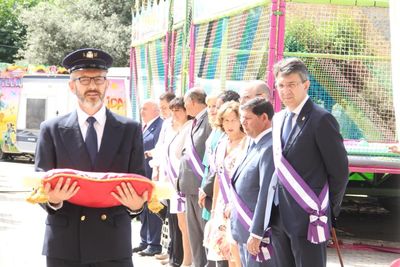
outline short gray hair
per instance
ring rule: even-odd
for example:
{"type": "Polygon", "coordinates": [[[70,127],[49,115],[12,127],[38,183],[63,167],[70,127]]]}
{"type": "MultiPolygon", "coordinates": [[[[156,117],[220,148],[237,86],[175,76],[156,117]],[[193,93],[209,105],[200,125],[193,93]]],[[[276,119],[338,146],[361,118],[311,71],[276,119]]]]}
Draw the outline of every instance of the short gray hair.
{"type": "Polygon", "coordinates": [[[186,92],[185,97],[185,99],[190,98],[192,101],[197,103],[206,105],[206,99],[207,95],[203,89],[199,87],[195,87],[186,92]]]}
{"type": "Polygon", "coordinates": [[[297,58],[292,57],[294,58],[285,58],[281,60],[274,65],[274,76],[276,79],[279,74],[286,76],[295,73],[299,74],[299,75],[302,80],[302,82],[309,80],[309,73],[307,68],[303,61],[297,58]]]}

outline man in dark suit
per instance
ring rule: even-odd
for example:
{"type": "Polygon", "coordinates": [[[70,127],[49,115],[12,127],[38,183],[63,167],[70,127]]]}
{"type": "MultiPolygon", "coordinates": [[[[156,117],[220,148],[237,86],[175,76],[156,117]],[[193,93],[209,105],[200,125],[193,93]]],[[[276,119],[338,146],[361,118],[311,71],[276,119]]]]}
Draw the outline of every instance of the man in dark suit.
{"type": "Polygon", "coordinates": [[[332,216],[338,217],[348,178],[348,161],[337,121],[330,113],[312,102],[307,93],[310,85],[307,68],[303,62],[295,57],[280,61],[275,65],[274,72],[278,94],[286,108],[277,114],[273,119],[274,158],[278,182],[274,200],[276,205],[271,215],[272,237],[275,255],[276,267],[304,266],[326,267],[326,242],[329,238],[332,216]]]}
{"type": "MultiPolygon", "coordinates": [[[[152,169],[149,164],[151,158],[149,151],[153,150],[158,140],[163,122],[159,115],[159,108],[156,102],[150,99],[143,102],[141,113],[143,128],[143,141],[145,153],[145,174],[150,180],[152,177],[152,169]]],[[[133,248],[133,253],[137,252],[143,256],[153,256],[161,253],[162,249],[161,243],[161,232],[163,223],[159,216],[149,210],[146,204],[144,210],[140,215],[141,227],[140,233],[141,241],[140,246],[133,248]]]]}
{"type": "MultiPolygon", "coordinates": [[[[57,168],[69,168],[85,171],[131,173],[144,174],[144,163],[142,138],[142,132],[138,123],[113,113],[104,106],[104,96],[109,83],[106,77],[107,69],[112,65],[112,57],[104,51],[89,48],[78,50],[66,56],[63,61],[63,66],[70,70],[71,75],[69,86],[72,93],[76,95],[78,101],[77,110],[65,115],[42,123],[36,151],[35,166],[36,171],[46,171],[57,168]]],[[[44,188],[49,198],[48,203],[42,205],[48,213],[46,227],[43,250],[43,254],[47,256],[47,267],[88,266],[105,267],[120,266],[129,267],[133,266],[131,255],[131,218],[141,212],[143,204],[147,198],[147,192],[139,197],[129,183],[122,183],[116,189],[119,194],[111,193],[115,198],[121,202],[121,206],[109,208],[89,208],[68,203],[68,199],[75,195],[80,190],[77,182],[71,183],[70,179],[60,179],[52,190],[49,183],[44,188]]]]}
{"type": "Polygon", "coordinates": [[[266,210],[267,202],[273,203],[273,194],[268,194],[272,175],[275,169],[273,161],[271,123],[274,112],[272,104],[264,99],[258,98],[249,101],[241,107],[240,114],[240,118],[244,131],[250,138],[250,142],[247,154],[234,173],[232,177],[232,195],[233,207],[231,213],[231,229],[234,240],[238,243],[242,265],[247,267],[266,266],[272,266],[270,260],[259,262],[251,256],[256,256],[260,251],[260,245],[265,233],[264,221],[266,210]]]}
{"type": "Polygon", "coordinates": [[[203,246],[203,239],[205,222],[202,217],[202,210],[198,203],[198,192],[204,171],[202,160],[204,156],[205,148],[205,143],[211,131],[211,127],[208,120],[207,107],[205,100],[207,95],[201,88],[192,88],[185,94],[184,101],[187,114],[194,117],[192,125],[190,139],[186,142],[181,161],[178,178],[178,190],[186,196],[186,214],[190,243],[192,252],[193,262],[195,267],[204,267],[207,263],[205,249],[203,246]]]}

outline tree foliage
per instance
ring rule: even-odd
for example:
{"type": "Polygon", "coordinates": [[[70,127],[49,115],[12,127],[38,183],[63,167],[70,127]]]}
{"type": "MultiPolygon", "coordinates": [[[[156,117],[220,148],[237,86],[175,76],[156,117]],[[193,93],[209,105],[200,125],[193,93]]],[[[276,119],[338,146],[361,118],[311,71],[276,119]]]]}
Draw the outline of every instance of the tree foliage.
{"type": "Polygon", "coordinates": [[[25,30],[24,26],[20,23],[18,19],[18,15],[22,9],[31,7],[35,5],[40,1],[36,0],[1,0],[0,3],[0,62],[4,62],[11,63],[15,60],[15,57],[18,51],[18,48],[22,47],[24,40],[25,34],[25,30]]]}
{"type": "Polygon", "coordinates": [[[77,0],[73,1],[61,0],[55,0],[51,2],[42,2],[35,6],[22,12],[20,16],[20,21],[26,26],[27,32],[27,37],[24,49],[19,50],[19,55],[22,56],[27,63],[38,64],[60,65],[64,56],[74,50],[85,47],[93,47],[102,49],[110,53],[114,59],[114,66],[127,66],[129,61],[130,30],[131,32],[130,19],[130,9],[129,5],[130,1],[124,0],[109,1],[103,0],[77,0]]]}

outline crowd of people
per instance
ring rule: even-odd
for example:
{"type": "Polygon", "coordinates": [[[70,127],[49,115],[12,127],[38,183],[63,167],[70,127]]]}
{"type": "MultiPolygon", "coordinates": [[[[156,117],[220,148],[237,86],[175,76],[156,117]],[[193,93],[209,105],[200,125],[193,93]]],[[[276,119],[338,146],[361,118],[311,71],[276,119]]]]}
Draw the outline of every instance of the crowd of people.
{"type": "MultiPolygon", "coordinates": [[[[157,255],[163,264],[174,266],[326,266],[326,243],[333,218],[338,216],[347,181],[348,169],[347,157],[337,123],[333,116],[313,103],[307,94],[310,83],[305,65],[299,59],[287,59],[275,65],[275,74],[277,91],[286,108],[275,116],[271,101],[270,89],[264,81],[251,81],[238,92],[227,90],[207,95],[201,87],[190,88],[183,97],[175,97],[172,92],[160,96],[159,107],[153,105],[155,110],[161,110],[166,98],[169,102],[169,112],[162,112],[161,116],[164,121],[159,139],[155,138],[153,150],[145,151],[145,155],[152,155],[151,166],[155,174],[151,179],[171,182],[175,195],[168,203],[169,232],[171,240],[167,255],[157,255]]],[[[142,242],[134,251],[150,249],[142,242]]],[[[142,122],[147,123],[143,116],[145,103],[142,110],[142,122]]],[[[153,121],[160,115],[154,113],[153,121]]],[[[141,253],[141,255],[155,255],[152,253],[141,253]]]]}
{"type": "Polygon", "coordinates": [[[78,98],[78,111],[42,124],[35,169],[42,171],[57,168],[71,168],[90,171],[137,173],[156,181],[168,181],[175,194],[164,202],[169,225],[170,242],[167,255],[162,255],[161,236],[163,217],[148,210],[145,203],[147,195],[138,196],[129,184],[122,184],[113,196],[122,203],[119,207],[100,209],[83,207],[71,204],[67,200],[79,191],[79,184],[61,181],[54,189],[46,187],[50,202],[42,205],[48,213],[44,251],[49,266],[132,266],[131,252],[146,256],[154,256],[167,266],[226,266],[274,266],[279,267],[326,266],[326,247],[331,227],[339,213],[348,178],[348,161],[338,124],[332,115],[314,103],[307,94],[310,83],[306,66],[297,58],[284,59],[276,64],[274,70],[277,92],[286,108],[275,115],[271,99],[270,89],[264,81],[251,81],[238,92],[227,90],[209,94],[199,87],[190,88],[182,97],[169,92],[160,96],[158,100],[148,99],[141,104],[141,130],[138,123],[115,115],[104,107],[104,91],[107,85],[106,72],[112,61],[106,52],[95,50],[97,57],[87,56],[93,49],[69,54],[63,63],[71,73],[70,89],[78,98]],[[138,215],[141,222],[140,243],[132,249],[129,220],[138,215]],[[93,129],[97,135],[96,148],[93,159],[89,139],[93,129]],[[98,220],[104,212],[114,217],[114,223],[110,225],[98,220]],[[112,142],[114,149],[107,151],[107,142],[112,142]],[[83,229],[82,214],[86,214],[86,225],[83,229]],[[103,156],[111,161],[104,164],[103,156]],[[94,127],[92,122],[88,118],[95,118],[94,127]],[[102,235],[108,238],[101,242],[102,235]]]}

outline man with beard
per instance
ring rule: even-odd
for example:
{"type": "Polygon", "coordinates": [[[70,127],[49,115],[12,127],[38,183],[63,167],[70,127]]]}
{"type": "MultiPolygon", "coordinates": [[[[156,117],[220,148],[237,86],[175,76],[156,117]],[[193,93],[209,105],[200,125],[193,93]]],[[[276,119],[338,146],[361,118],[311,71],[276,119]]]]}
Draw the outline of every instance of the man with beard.
{"type": "MultiPolygon", "coordinates": [[[[104,104],[105,93],[109,84],[106,76],[107,70],[112,65],[112,57],[107,53],[98,49],[84,48],[73,52],[65,57],[62,64],[68,69],[71,74],[69,85],[71,92],[77,96],[77,109],[69,114],[46,121],[42,124],[36,152],[35,167],[36,171],[46,171],[58,168],[69,168],[84,171],[102,172],[133,173],[144,175],[144,157],[141,128],[139,123],[113,113],[106,108],[104,104]]],[[[146,191],[140,197],[129,183],[122,183],[116,187],[116,193],[109,193],[122,204],[109,208],[92,208],[76,205],[67,201],[79,191],[79,186],[76,181],[72,183],[70,178],[60,178],[52,190],[49,183],[45,187],[45,192],[48,196],[48,202],[41,206],[48,212],[43,249],[43,253],[46,257],[48,267],[72,267],[85,266],[108,267],[132,267],[131,218],[141,212],[148,195],[146,191]]]]}

